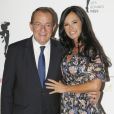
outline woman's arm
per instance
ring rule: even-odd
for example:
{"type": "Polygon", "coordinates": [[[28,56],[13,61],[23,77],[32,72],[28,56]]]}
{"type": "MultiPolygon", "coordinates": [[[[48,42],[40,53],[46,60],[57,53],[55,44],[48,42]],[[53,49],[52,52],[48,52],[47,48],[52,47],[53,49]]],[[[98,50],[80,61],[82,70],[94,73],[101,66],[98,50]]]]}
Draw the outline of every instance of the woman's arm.
{"type": "Polygon", "coordinates": [[[70,85],[64,85],[63,83],[54,81],[55,80],[49,79],[47,80],[50,82],[46,83],[46,87],[47,89],[51,89],[54,91],[50,92],[50,94],[57,93],[71,92],[75,93],[73,92],[78,93],[85,93],[89,92],[100,91],[102,83],[103,82],[99,79],[97,78],[95,79],[84,83],[84,84],[70,85]]]}

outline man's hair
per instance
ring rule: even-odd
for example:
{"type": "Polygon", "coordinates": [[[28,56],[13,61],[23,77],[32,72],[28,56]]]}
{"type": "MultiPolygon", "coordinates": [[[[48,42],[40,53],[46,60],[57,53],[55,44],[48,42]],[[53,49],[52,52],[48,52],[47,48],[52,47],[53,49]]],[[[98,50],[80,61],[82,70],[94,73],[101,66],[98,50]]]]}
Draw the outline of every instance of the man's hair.
{"type": "Polygon", "coordinates": [[[53,25],[57,24],[56,25],[58,24],[58,19],[57,14],[52,8],[48,7],[41,7],[37,8],[36,10],[34,10],[32,14],[30,23],[32,24],[34,20],[34,15],[38,12],[40,11],[46,13],[50,13],[52,16],[53,21],[53,25]]]}

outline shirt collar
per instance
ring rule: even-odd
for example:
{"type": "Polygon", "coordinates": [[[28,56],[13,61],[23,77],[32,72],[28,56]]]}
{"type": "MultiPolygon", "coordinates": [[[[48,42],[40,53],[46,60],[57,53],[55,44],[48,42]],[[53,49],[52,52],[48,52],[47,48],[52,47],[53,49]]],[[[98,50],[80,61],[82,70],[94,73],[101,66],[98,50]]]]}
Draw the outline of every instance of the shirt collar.
{"type": "Polygon", "coordinates": [[[34,46],[39,48],[41,46],[49,47],[50,45],[50,40],[44,45],[42,45],[38,42],[36,40],[34,37],[34,35],[32,39],[34,46]]]}

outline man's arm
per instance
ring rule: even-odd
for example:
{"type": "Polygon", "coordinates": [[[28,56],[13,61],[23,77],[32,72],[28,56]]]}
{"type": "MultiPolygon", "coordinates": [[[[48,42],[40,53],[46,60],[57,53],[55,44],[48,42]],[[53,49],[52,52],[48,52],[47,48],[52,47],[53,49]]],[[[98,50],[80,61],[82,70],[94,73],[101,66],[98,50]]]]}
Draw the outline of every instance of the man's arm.
{"type": "Polygon", "coordinates": [[[14,53],[14,49],[13,46],[9,46],[8,53],[7,51],[6,59],[4,67],[3,77],[2,81],[1,96],[1,114],[12,114],[13,104],[13,93],[14,87],[15,75],[16,67],[15,69],[16,60],[15,62],[16,58],[16,53],[14,53]]]}

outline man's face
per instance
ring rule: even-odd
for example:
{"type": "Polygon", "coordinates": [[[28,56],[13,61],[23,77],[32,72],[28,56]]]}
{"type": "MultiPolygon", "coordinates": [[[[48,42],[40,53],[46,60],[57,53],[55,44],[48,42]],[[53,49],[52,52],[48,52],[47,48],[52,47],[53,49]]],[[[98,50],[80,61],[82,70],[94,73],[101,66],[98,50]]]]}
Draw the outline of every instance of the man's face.
{"type": "Polygon", "coordinates": [[[46,12],[39,11],[35,13],[33,22],[34,23],[30,24],[31,31],[32,31],[35,38],[37,42],[38,42],[42,45],[46,44],[49,40],[52,35],[53,32],[55,27],[54,27],[52,15],[50,13],[46,12]]]}

